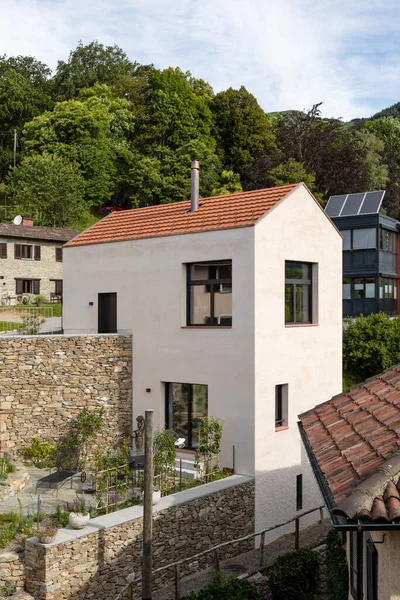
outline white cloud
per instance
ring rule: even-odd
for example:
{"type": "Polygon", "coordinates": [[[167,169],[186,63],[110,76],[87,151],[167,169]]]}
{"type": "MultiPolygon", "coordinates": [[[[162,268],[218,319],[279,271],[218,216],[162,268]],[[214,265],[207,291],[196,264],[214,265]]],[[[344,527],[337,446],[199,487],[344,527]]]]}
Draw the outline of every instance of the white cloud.
{"type": "Polygon", "coordinates": [[[86,44],[94,38],[105,44],[116,44],[122,47],[132,59],[144,63],[153,62],[157,67],[178,66],[210,82],[216,91],[244,85],[254,94],[266,111],[307,108],[316,102],[323,101],[325,116],[340,116],[346,119],[369,114],[398,100],[398,77],[400,73],[400,51],[396,30],[400,9],[395,0],[380,1],[308,0],[204,0],[197,2],[190,0],[65,0],[9,0],[2,7],[2,34],[0,50],[8,55],[31,54],[55,68],[58,59],[66,60],[71,49],[75,48],[80,38],[86,44]]]}

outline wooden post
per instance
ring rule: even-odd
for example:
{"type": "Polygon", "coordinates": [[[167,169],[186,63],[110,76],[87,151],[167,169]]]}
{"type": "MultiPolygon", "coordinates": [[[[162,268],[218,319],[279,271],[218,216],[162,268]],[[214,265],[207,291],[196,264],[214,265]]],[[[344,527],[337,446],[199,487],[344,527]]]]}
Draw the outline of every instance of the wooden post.
{"type": "Polygon", "coordinates": [[[263,566],[264,558],[264,550],[265,538],[265,534],[264,530],[261,534],[260,547],[260,564],[261,568],[263,566]]]}
{"type": "Polygon", "coordinates": [[[296,517],[295,522],[295,548],[296,550],[299,549],[299,519],[300,518],[296,517]]]}
{"type": "Polygon", "coordinates": [[[215,568],[216,572],[218,572],[220,571],[219,556],[219,552],[217,548],[214,553],[215,557],[215,568]]]}
{"type": "Polygon", "coordinates": [[[133,585],[134,584],[130,583],[128,589],[128,600],[133,600],[133,585]]]}
{"type": "Polygon", "coordinates": [[[175,600],[179,600],[180,598],[180,564],[176,564],[178,565],[175,565],[175,600]]]}
{"type": "Polygon", "coordinates": [[[323,507],[319,509],[320,515],[321,532],[321,536],[324,537],[324,518],[323,507]]]}
{"type": "Polygon", "coordinates": [[[143,527],[143,552],[142,575],[142,600],[151,600],[152,596],[152,504],[153,482],[153,409],[145,409],[145,465],[144,470],[143,527]]]}

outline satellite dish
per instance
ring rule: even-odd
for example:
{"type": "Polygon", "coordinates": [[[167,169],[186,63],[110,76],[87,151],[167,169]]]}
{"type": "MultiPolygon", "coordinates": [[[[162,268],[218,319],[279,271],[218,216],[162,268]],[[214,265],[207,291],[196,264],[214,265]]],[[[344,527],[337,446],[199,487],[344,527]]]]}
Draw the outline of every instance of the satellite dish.
{"type": "Polygon", "coordinates": [[[21,221],[23,220],[21,215],[18,215],[14,218],[13,222],[15,225],[19,225],[23,222],[21,221]]]}

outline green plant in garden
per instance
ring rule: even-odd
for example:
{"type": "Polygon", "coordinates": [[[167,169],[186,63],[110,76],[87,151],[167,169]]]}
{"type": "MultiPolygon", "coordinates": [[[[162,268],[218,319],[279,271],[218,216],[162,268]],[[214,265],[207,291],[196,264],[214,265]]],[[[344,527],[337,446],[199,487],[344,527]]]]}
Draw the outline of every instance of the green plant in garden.
{"type": "Polygon", "coordinates": [[[96,471],[95,475],[96,503],[97,509],[100,514],[111,512],[119,509],[121,505],[128,501],[128,492],[130,479],[129,462],[129,446],[125,442],[122,447],[116,449],[108,448],[104,450],[97,449],[95,456],[96,471]]]}
{"type": "Polygon", "coordinates": [[[19,333],[25,335],[37,335],[40,329],[40,325],[44,323],[45,319],[40,317],[36,315],[31,315],[22,317],[22,324],[19,329],[19,333]]]}
{"type": "Polygon", "coordinates": [[[4,585],[0,586],[0,595],[5,597],[9,597],[14,595],[15,593],[16,595],[16,585],[17,584],[9,582],[11,583],[7,583],[4,585]]]}
{"type": "Polygon", "coordinates": [[[8,475],[11,473],[15,472],[15,466],[16,465],[12,464],[10,455],[6,452],[2,458],[0,458],[0,480],[7,480],[8,475]]]}
{"type": "Polygon", "coordinates": [[[341,536],[336,530],[331,530],[327,536],[326,545],[326,594],[327,600],[347,600],[348,596],[348,567],[345,546],[342,541],[341,536]]]}
{"type": "Polygon", "coordinates": [[[247,580],[239,580],[236,576],[226,577],[217,572],[209,584],[204,588],[198,592],[194,592],[182,598],[182,600],[258,600],[259,596],[258,591],[247,580]]]}
{"type": "Polygon", "coordinates": [[[21,447],[20,450],[21,454],[26,458],[31,460],[34,465],[39,468],[49,468],[55,466],[56,462],[56,448],[54,444],[46,441],[42,442],[36,438],[33,438],[31,443],[29,446],[21,447]]]}
{"type": "Polygon", "coordinates": [[[204,466],[203,478],[206,482],[212,480],[214,473],[219,471],[219,456],[220,452],[223,427],[223,422],[217,417],[210,416],[210,417],[203,419],[199,431],[199,440],[197,449],[195,455],[195,461],[196,469],[200,470],[202,463],[204,466]]]}
{"type": "Polygon", "coordinates": [[[343,330],[343,359],[345,372],[356,377],[361,381],[369,377],[376,375],[400,361],[400,318],[392,319],[384,313],[378,313],[349,320],[347,327],[343,330]]]}
{"type": "Polygon", "coordinates": [[[153,487],[155,489],[159,489],[165,494],[169,488],[174,485],[174,480],[172,479],[176,474],[175,468],[176,454],[176,448],[175,443],[177,438],[174,433],[167,429],[159,429],[155,431],[154,440],[154,469],[155,473],[153,487]],[[171,485],[169,479],[171,479],[171,485]]]}
{"type": "Polygon", "coordinates": [[[265,573],[268,577],[273,600],[317,600],[319,583],[321,558],[317,551],[306,549],[300,549],[296,551],[288,553],[279,557],[272,566],[266,569],[265,573]]]}

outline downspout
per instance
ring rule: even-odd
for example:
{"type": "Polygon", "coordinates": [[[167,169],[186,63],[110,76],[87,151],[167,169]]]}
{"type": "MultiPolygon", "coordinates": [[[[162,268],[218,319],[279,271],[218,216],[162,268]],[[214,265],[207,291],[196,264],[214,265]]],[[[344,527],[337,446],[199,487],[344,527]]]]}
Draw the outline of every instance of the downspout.
{"type": "Polygon", "coordinates": [[[364,576],[363,569],[363,539],[364,535],[361,527],[357,531],[357,600],[363,600],[364,597],[363,592],[363,574],[364,576]]]}

